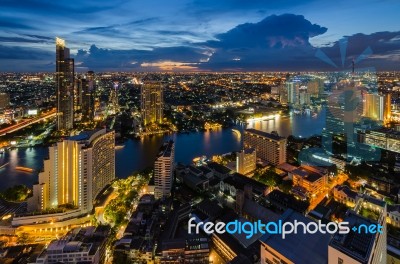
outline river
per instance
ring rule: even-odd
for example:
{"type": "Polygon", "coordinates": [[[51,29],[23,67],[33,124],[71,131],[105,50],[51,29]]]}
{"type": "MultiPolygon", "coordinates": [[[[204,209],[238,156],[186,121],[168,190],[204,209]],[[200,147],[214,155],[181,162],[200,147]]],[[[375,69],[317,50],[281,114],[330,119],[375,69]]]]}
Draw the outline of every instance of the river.
{"type": "MultiPolygon", "coordinates": [[[[193,158],[204,155],[208,156],[236,151],[241,148],[241,138],[230,129],[220,129],[215,131],[193,133],[185,134],[161,135],[149,137],[139,140],[127,140],[123,148],[116,150],[116,175],[120,178],[126,178],[134,172],[153,165],[154,160],[160,146],[164,140],[171,139],[175,141],[175,161],[187,164],[191,162],[193,158]]],[[[37,180],[37,173],[43,166],[43,160],[48,156],[48,149],[44,147],[33,147],[29,148],[22,148],[9,150],[0,155],[0,165],[8,164],[0,169],[0,191],[17,184],[24,184],[31,187],[37,180]],[[36,173],[31,173],[14,170],[16,166],[28,167],[34,169],[36,173]]],[[[323,109],[315,118],[307,115],[293,115],[285,117],[283,116],[274,120],[249,122],[246,128],[253,128],[262,130],[267,132],[276,131],[281,135],[286,137],[290,135],[294,135],[298,137],[308,137],[315,134],[320,134],[325,124],[325,112],[323,109]]],[[[245,125],[239,125],[234,128],[243,132],[245,125]]]]}

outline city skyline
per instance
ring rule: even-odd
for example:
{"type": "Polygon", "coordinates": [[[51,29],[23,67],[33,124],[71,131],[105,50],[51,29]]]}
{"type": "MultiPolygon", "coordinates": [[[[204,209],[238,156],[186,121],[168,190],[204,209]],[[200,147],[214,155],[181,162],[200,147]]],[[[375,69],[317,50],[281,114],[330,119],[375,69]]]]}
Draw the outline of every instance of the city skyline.
{"type": "Polygon", "coordinates": [[[93,2],[77,3],[73,2],[50,4],[37,0],[28,2],[23,6],[19,6],[11,1],[5,1],[1,13],[0,34],[0,71],[54,71],[54,55],[52,44],[56,36],[64,37],[69,43],[77,72],[94,71],[273,71],[323,70],[328,71],[348,69],[352,60],[361,57],[365,60],[358,65],[362,67],[373,67],[379,70],[399,70],[400,31],[397,27],[395,9],[400,4],[393,1],[378,2],[370,1],[355,1],[350,4],[343,1],[328,3],[320,1],[286,1],[274,4],[263,1],[256,1],[249,3],[223,1],[217,4],[210,1],[174,2],[167,5],[156,1],[147,4],[119,1],[112,4],[104,2],[93,2]],[[344,36],[347,40],[347,51],[345,63],[341,63],[340,41],[344,36]],[[315,56],[320,48],[338,67],[333,67],[315,56]],[[154,3],[164,11],[156,14],[152,7],[154,3]]]}

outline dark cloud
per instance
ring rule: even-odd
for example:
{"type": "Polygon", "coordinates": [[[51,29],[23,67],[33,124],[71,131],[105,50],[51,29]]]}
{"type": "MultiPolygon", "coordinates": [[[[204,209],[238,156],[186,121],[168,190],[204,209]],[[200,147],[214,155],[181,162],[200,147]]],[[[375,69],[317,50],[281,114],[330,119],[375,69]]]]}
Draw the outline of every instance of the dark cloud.
{"type": "MultiPolygon", "coordinates": [[[[345,64],[348,68],[352,60],[356,61],[358,67],[373,67],[379,70],[400,69],[400,31],[396,32],[378,32],[368,35],[359,33],[351,36],[347,36],[343,39],[348,42],[347,46],[345,60],[345,64]]],[[[325,47],[321,49],[336,65],[341,65],[340,47],[340,41],[336,41],[331,47],[325,47]]]]}
{"type": "MultiPolygon", "coordinates": [[[[253,71],[276,70],[342,70],[342,65],[339,41],[333,42],[332,46],[319,49],[310,44],[310,38],[327,33],[328,28],[312,23],[301,15],[285,14],[269,16],[257,23],[247,23],[239,25],[224,33],[216,35],[214,40],[197,43],[187,41],[173,47],[159,47],[145,50],[137,49],[107,49],[101,47],[101,43],[97,43],[89,48],[79,50],[75,57],[75,61],[81,67],[98,71],[113,70],[142,70],[157,69],[157,65],[168,66],[162,69],[169,69],[174,67],[193,70],[212,70],[219,71],[236,70],[253,71]],[[332,60],[337,67],[328,64],[315,56],[318,50],[332,60]]],[[[364,67],[375,67],[379,70],[388,69],[400,70],[400,32],[379,32],[371,34],[355,34],[347,37],[347,52],[344,57],[344,67],[349,67],[352,59],[357,59],[357,66],[364,67]]],[[[0,49],[0,60],[23,60],[38,61],[43,60],[42,67],[54,68],[47,62],[54,60],[54,53],[33,49],[3,46],[0,49]]],[[[123,34],[119,31],[120,24],[101,27],[89,27],[75,33],[80,34],[106,35],[110,37],[123,34]]],[[[0,41],[38,43],[54,40],[45,36],[19,34],[17,37],[1,37],[0,41]]],[[[152,31],[156,36],[196,36],[190,31],[172,28],[152,31]]],[[[140,25],[157,21],[157,17],[132,21],[128,24],[140,25]]],[[[236,3],[241,1],[232,1],[236,3]]]]}

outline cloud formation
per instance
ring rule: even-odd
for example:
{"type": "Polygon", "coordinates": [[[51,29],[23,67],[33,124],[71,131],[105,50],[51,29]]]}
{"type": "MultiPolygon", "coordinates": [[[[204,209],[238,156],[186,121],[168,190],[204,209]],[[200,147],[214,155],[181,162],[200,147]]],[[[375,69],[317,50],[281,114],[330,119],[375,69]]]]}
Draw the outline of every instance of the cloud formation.
{"type": "MultiPolygon", "coordinates": [[[[66,38],[68,46],[72,48],[78,69],[84,70],[107,71],[252,71],[281,70],[285,71],[316,70],[342,70],[341,57],[339,40],[333,42],[331,46],[319,49],[310,43],[310,39],[325,35],[329,29],[321,25],[311,22],[302,15],[285,14],[281,15],[270,15],[257,22],[240,24],[224,32],[216,34],[205,40],[195,31],[179,27],[146,29],[148,25],[156,24],[163,21],[162,17],[151,17],[126,21],[122,23],[95,27],[84,27],[75,31],[71,38],[66,38]],[[325,55],[333,61],[331,66],[315,56],[317,52],[325,55]],[[87,38],[92,37],[99,40],[90,43],[82,42],[81,36],[87,38]],[[128,34],[130,28],[135,28],[134,33],[128,34]],[[138,36],[140,42],[134,40],[132,36],[138,36]],[[128,49],[123,41],[130,43],[128,49]],[[113,48],[108,46],[114,40],[113,48]],[[101,39],[108,39],[104,43],[101,39]]],[[[7,63],[0,63],[0,71],[14,70],[27,71],[45,70],[54,71],[54,38],[45,35],[25,33],[7,33],[0,35],[0,60],[7,63]],[[30,61],[24,64],[16,63],[19,60],[30,61]],[[36,61],[38,67],[32,68],[36,61]]],[[[399,69],[400,49],[400,32],[377,32],[370,34],[356,34],[347,36],[347,48],[345,56],[345,67],[349,66],[352,59],[360,61],[359,67],[374,67],[380,70],[399,69]]],[[[237,4],[242,1],[237,0],[232,2],[237,4]]]]}

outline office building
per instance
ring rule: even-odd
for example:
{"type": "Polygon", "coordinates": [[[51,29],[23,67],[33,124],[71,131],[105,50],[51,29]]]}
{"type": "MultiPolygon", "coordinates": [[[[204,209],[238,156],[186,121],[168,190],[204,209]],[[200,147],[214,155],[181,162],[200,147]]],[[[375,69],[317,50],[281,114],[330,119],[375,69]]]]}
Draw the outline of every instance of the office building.
{"type": "Polygon", "coordinates": [[[57,130],[68,130],[73,128],[74,120],[74,59],[70,58],[70,53],[69,49],[65,45],[65,40],[56,37],[56,86],[57,108],[57,130]]]}
{"type": "Polygon", "coordinates": [[[321,191],[327,186],[328,182],[328,175],[327,170],[321,168],[303,165],[296,169],[291,172],[293,179],[293,185],[301,187],[302,189],[310,195],[316,194],[321,191]]]}
{"type": "Polygon", "coordinates": [[[145,126],[153,123],[157,123],[162,124],[163,114],[164,99],[163,96],[163,87],[160,83],[154,82],[148,82],[141,85],[141,110],[142,122],[145,126]]]}
{"type": "Polygon", "coordinates": [[[245,147],[250,147],[255,149],[257,157],[274,165],[278,165],[286,162],[286,138],[280,136],[275,133],[267,133],[259,130],[253,129],[246,129],[244,133],[244,143],[245,147]]]}
{"type": "Polygon", "coordinates": [[[56,208],[62,205],[68,205],[83,212],[90,212],[93,207],[93,201],[103,188],[115,178],[115,136],[113,131],[107,131],[105,128],[100,130],[88,131],[59,142],[54,145],[49,147],[49,158],[44,161],[44,166],[43,171],[39,173],[38,184],[34,185],[33,190],[33,196],[28,201],[28,211],[42,211],[51,208],[56,208]]]}
{"type": "Polygon", "coordinates": [[[390,94],[386,94],[382,95],[375,93],[364,93],[363,96],[363,114],[364,116],[376,121],[380,121],[385,123],[389,121],[390,121],[391,111],[391,96],[390,94]]]}
{"type": "Polygon", "coordinates": [[[8,107],[10,103],[10,97],[8,93],[0,93],[0,109],[3,109],[8,107]]]}
{"type": "Polygon", "coordinates": [[[247,148],[237,152],[236,161],[236,172],[246,175],[252,172],[256,169],[256,161],[257,163],[256,153],[255,149],[251,148],[247,148]]]}
{"type": "Polygon", "coordinates": [[[386,219],[386,202],[367,196],[363,196],[357,202],[354,211],[350,210],[347,213],[344,222],[349,222],[350,232],[346,234],[342,234],[336,233],[330,241],[328,249],[328,264],[376,264],[387,263],[387,242],[386,219]],[[366,232],[360,229],[361,226],[369,226],[372,225],[380,225],[382,228],[382,233],[378,232],[366,232]],[[353,227],[359,228],[359,230],[353,230],[353,227]],[[368,218],[364,216],[368,214],[368,218]]]}
{"type": "Polygon", "coordinates": [[[155,198],[159,199],[161,198],[170,196],[173,182],[174,162],[174,143],[171,139],[170,141],[164,143],[161,147],[157,156],[154,166],[155,193],[155,198]]]}

